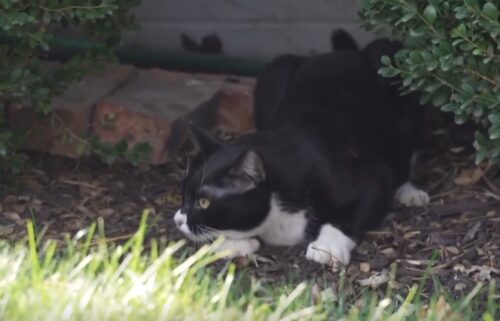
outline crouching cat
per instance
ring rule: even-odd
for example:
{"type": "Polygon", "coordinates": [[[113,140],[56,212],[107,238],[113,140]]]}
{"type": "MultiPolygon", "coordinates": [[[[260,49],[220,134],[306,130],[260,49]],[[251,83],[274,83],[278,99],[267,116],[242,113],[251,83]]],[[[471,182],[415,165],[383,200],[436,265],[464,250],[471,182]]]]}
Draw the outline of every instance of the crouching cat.
{"type": "Polygon", "coordinates": [[[278,246],[290,246],[302,243],[307,243],[306,258],[322,264],[336,265],[349,263],[352,250],[367,230],[376,228],[390,210],[394,198],[409,206],[425,206],[430,197],[409,182],[411,162],[420,132],[423,111],[416,94],[400,96],[398,90],[398,79],[385,79],[377,74],[382,54],[392,56],[400,48],[400,44],[381,38],[362,49],[341,50],[308,58],[290,55],[281,56],[274,60],[258,78],[255,93],[257,132],[243,136],[233,143],[221,142],[204,130],[192,126],[193,135],[199,147],[199,152],[190,163],[188,172],[182,187],[182,206],[174,216],[177,227],[192,241],[207,242],[221,235],[226,237],[220,250],[231,249],[234,255],[246,255],[256,252],[262,244],[278,246]]]}

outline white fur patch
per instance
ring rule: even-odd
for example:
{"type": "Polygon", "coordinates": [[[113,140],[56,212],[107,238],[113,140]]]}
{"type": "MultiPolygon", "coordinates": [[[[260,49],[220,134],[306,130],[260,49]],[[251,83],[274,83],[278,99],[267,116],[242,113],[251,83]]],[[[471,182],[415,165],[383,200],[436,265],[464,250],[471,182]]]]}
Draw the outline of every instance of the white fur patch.
{"type": "Polygon", "coordinates": [[[260,247],[260,242],[255,239],[251,239],[233,240],[227,239],[217,248],[217,252],[230,251],[229,257],[233,257],[246,256],[255,253],[260,247]]]}
{"type": "Polygon", "coordinates": [[[411,206],[420,207],[424,206],[429,203],[430,199],[429,195],[425,191],[417,189],[414,185],[408,182],[398,188],[395,194],[395,198],[401,203],[407,206],[411,206]]]}
{"type": "Polygon", "coordinates": [[[196,242],[205,242],[210,241],[213,237],[212,235],[206,234],[202,234],[198,235],[191,232],[187,223],[187,215],[181,212],[181,210],[179,210],[175,213],[174,217],[174,221],[178,229],[189,239],[196,242]]]}
{"type": "Polygon", "coordinates": [[[187,216],[186,214],[181,212],[181,210],[179,210],[175,213],[174,217],[174,221],[178,229],[184,233],[191,234],[187,225],[187,216]]]}
{"type": "Polygon", "coordinates": [[[313,242],[308,245],[306,256],[307,260],[312,260],[321,264],[326,264],[335,266],[339,263],[346,265],[350,262],[351,252],[357,244],[352,239],[347,236],[341,231],[330,224],[324,224],[321,229],[318,238],[313,242]]]}
{"type": "Polygon", "coordinates": [[[291,246],[299,243],[304,239],[307,221],[304,209],[297,212],[287,212],[280,206],[279,201],[276,195],[272,195],[270,206],[270,211],[264,222],[260,226],[248,231],[238,231],[232,230],[220,231],[223,235],[230,239],[246,239],[254,237],[260,237],[266,244],[280,246],[291,246]]]}

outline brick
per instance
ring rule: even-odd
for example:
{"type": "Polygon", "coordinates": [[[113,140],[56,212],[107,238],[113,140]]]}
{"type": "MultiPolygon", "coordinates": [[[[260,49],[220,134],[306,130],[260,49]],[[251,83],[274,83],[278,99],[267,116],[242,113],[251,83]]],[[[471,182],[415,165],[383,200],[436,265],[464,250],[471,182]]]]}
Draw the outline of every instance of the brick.
{"type": "Polygon", "coordinates": [[[85,137],[88,129],[88,114],[79,110],[63,109],[53,111],[55,117],[49,116],[42,118],[34,112],[34,108],[26,107],[19,108],[11,107],[8,112],[8,117],[10,126],[13,131],[24,136],[22,148],[32,150],[47,152],[68,157],[78,157],[83,153],[84,149],[81,141],[78,137],[85,137]]]}
{"type": "Polygon", "coordinates": [[[192,122],[198,126],[213,131],[217,131],[232,134],[244,134],[255,130],[253,92],[254,80],[242,78],[236,83],[224,83],[216,94],[207,101],[202,104],[187,117],[192,122]]]}
{"type": "MultiPolygon", "coordinates": [[[[55,97],[52,102],[54,117],[39,117],[31,107],[10,107],[8,111],[9,124],[14,132],[26,134],[22,148],[36,150],[69,157],[80,157],[84,151],[84,145],[80,138],[86,138],[89,132],[92,109],[100,99],[125,83],[135,72],[134,67],[121,65],[122,66],[108,66],[102,70],[89,73],[79,82],[70,85],[61,97],[55,97]]],[[[56,68],[58,66],[50,66],[56,68]]]]}
{"type": "Polygon", "coordinates": [[[225,82],[224,77],[207,75],[172,72],[159,69],[150,69],[148,70],[139,70],[137,76],[131,81],[111,95],[101,100],[97,105],[93,120],[94,133],[104,142],[115,144],[124,139],[132,146],[138,143],[149,143],[152,148],[151,163],[155,165],[167,162],[184,139],[185,131],[180,128],[180,120],[184,118],[199,106],[214,96],[225,82]]]}
{"type": "Polygon", "coordinates": [[[246,86],[229,86],[221,90],[222,96],[217,110],[216,123],[216,128],[224,132],[241,134],[250,132],[255,130],[254,111],[253,88],[246,86]]]}
{"type": "Polygon", "coordinates": [[[123,105],[118,105],[108,101],[99,104],[95,113],[95,132],[101,141],[116,144],[124,138],[130,147],[140,143],[147,142],[152,146],[153,150],[151,161],[152,164],[162,164],[168,160],[168,152],[164,147],[166,143],[171,135],[171,124],[168,120],[158,117],[129,109],[123,105]]]}

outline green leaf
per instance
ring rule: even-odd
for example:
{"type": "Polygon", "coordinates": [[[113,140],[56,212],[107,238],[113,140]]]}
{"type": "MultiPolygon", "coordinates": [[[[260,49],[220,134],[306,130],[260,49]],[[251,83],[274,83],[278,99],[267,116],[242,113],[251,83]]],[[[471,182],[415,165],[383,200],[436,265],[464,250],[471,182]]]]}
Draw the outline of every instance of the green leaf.
{"type": "Polygon", "coordinates": [[[392,67],[383,67],[379,69],[378,73],[384,77],[391,78],[399,74],[399,71],[396,69],[392,67]]]}
{"type": "Polygon", "coordinates": [[[488,140],[481,132],[477,131],[475,133],[475,139],[478,143],[480,146],[484,146],[488,145],[489,141],[488,140]]]}
{"type": "Polygon", "coordinates": [[[454,118],[454,120],[457,125],[461,125],[465,123],[467,121],[468,117],[467,115],[461,114],[456,114],[454,118]]]}
{"type": "Polygon", "coordinates": [[[5,156],[7,155],[8,149],[6,145],[0,142],[0,156],[6,157],[5,156]]]}
{"type": "Polygon", "coordinates": [[[401,18],[401,21],[406,22],[408,22],[409,21],[415,17],[415,13],[414,12],[410,12],[406,14],[401,18]]]}
{"type": "Polygon", "coordinates": [[[433,93],[434,92],[438,89],[444,85],[440,82],[437,81],[429,85],[424,88],[425,91],[433,93]]]}
{"type": "Polygon", "coordinates": [[[498,139],[500,138],[500,128],[497,128],[489,132],[489,137],[491,140],[498,139]]]}
{"type": "Polygon", "coordinates": [[[425,92],[421,95],[420,100],[420,104],[423,105],[427,104],[431,99],[432,97],[432,93],[426,92],[425,92]]]}
{"type": "Polygon", "coordinates": [[[487,16],[489,19],[497,21],[499,14],[497,7],[493,4],[494,3],[488,2],[483,6],[482,11],[486,17],[487,16]]]}
{"type": "Polygon", "coordinates": [[[423,58],[419,51],[412,51],[409,56],[410,59],[412,63],[417,64],[419,64],[423,62],[423,58]]]}
{"type": "Polygon", "coordinates": [[[469,84],[464,82],[463,84],[462,82],[461,88],[467,95],[471,95],[471,96],[475,94],[475,92],[474,87],[469,84]]]}
{"type": "Polygon", "coordinates": [[[450,103],[445,104],[441,106],[441,110],[445,112],[452,112],[456,109],[456,105],[455,104],[450,102],[450,103]]]}
{"type": "Polygon", "coordinates": [[[436,8],[432,5],[430,4],[425,7],[423,14],[427,21],[431,24],[432,24],[436,21],[437,17],[437,13],[436,8]]]}
{"type": "Polygon", "coordinates": [[[496,125],[500,125],[500,114],[490,114],[488,117],[488,119],[491,123],[496,125]]]}
{"type": "Polygon", "coordinates": [[[466,7],[462,6],[460,6],[455,8],[455,17],[460,20],[465,18],[469,15],[467,10],[466,7]]]}
{"type": "Polygon", "coordinates": [[[488,155],[486,150],[482,149],[483,150],[479,150],[476,154],[475,161],[476,166],[477,165],[479,164],[486,159],[488,155]]]}
{"type": "Polygon", "coordinates": [[[381,60],[382,64],[386,66],[390,66],[391,64],[391,60],[387,55],[383,55],[381,58],[381,60]]]}
{"type": "Polygon", "coordinates": [[[464,51],[469,51],[476,47],[475,46],[473,43],[467,42],[462,42],[459,46],[460,49],[464,51]]]}
{"type": "Polygon", "coordinates": [[[126,140],[122,139],[121,141],[116,144],[113,148],[113,150],[117,155],[121,155],[126,152],[127,148],[128,148],[128,144],[126,140]]]}
{"type": "Polygon", "coordinates": [[[442,105],[449,100],[449,94],[448,90],[442,90],[433,96],[432,100],[432,104],[435,106],[440,106],[442,105]]]}
{"type": "Polygon", "coordinates": [[[41,42],[39,43],[43,50],[47,52],[48,52],[50,48],[49,47],[48,43],[42,40],[43,41],[39,41],[41,42]]]}

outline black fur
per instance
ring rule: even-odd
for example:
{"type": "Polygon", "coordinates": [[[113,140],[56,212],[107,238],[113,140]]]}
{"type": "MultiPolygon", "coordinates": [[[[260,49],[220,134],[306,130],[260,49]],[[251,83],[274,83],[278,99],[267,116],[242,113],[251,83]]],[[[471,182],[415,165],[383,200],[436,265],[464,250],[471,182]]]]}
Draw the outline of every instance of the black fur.
{"type": "Polygon", "coordinates": [[[306,209],[309,217],[309,222],[307,239],[314,239],[323,224],[329,223],[353,238],[360,238],[366,230],[377,227],[390,209],[396,188],[409,180],[410,159],[418,141],[423,111],[416,94],[402,97],[398,93],[399,79],[385,79],[377,74],[382,54],[392,56],[401,46],[397,43],[382,39],[373,42],[361,50],[341,50],[308,58],[288,54],[276,58],[258,78],[255,93],[255,100],[257,132],[241,137],[234,145],[217,142],[206,132],[194,128],[194,135],[202,150],[193,161],[183,185],[183,203],[181,211],[187,214],[189,227],[194,232],[203,233],[204,228],[245,231],[259,226],[267,216],[272,193],[277,194],[285,207],[291,210],[306,209]],[[211,202],[209,209],[200,209],[195,202],[201,197],[209,198],[211,202]],[[248,161],[249,154],[252,158],[254,172],[242,172],[242,162],[248,161]],[[220,192],[230,186],[231,193],[220,192]]]}
{"type": "Polygon", "coordinates": [[[331,42],[332,50],[336,51],[337,50],[357,50],[358,46],[356,42],[349,33],[342,29],[337,29],[332,32],[331,38],[331,42]]]}

